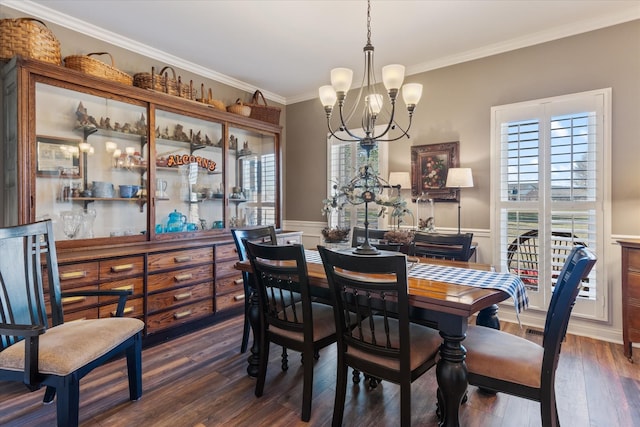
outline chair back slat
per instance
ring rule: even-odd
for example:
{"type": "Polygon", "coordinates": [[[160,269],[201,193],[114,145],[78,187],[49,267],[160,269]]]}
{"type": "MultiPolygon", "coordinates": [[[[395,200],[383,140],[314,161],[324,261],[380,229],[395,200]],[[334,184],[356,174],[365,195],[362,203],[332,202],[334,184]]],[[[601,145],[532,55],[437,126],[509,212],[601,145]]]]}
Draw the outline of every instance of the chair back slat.
{"type": "Polygon", "coordinates": [[[304,247],[299,244],[280,246],[252,242],[244,239],[243,242],[254,273],[254,284],[260,303],[261,318],[267,324],[278,328],[295,332],[304,332],[305,336],[313,337],[312,329],[311,299],[309,290],[308,277],[304,247]]]}
{"type": "Polygon", "coordinates": [[[333,299],[338,344],[347,348],[351,347],[369,354],[398,359],[402,372],[409,372],[409,352],[405,350],[409,345],[409,327],[406,256],[402,254],[385,256],[363,256],[332,251],[320,246],[319,248],[333,299]],[[366,279],[362,273],[369,275],[366,279]]]}
{"type": "Polygon", "coordinates": [[[577,297],[582,281],[587,278],[596,262],[596,256],[583,246],[574,246],[566,260],[560,273],[547,312],[543,340],[544,354],[543,358],[542,377],[543,382],[553,384],[562,342],[565,337],[571,313],[577,297]]]}
{"type": "Polygon", "coordinates": [[[413,255],[434,258],[462,261],[468,261],[471,255],[471,246],[473,233],[455,234],[444,234],[420,232],[414,234],[413,244],[411,251],[413,255]]]}
{"type": "MultiPolygon", "coordinates": [[[[62,323],[62,312],[58,271],[51,220],[36,223],[0,229],[0,322],[9,325],[26,325],[48,327],[47,310],[44,294],[44,286],[48,288],[52,318],[52,325],[62,323]],[[44,275],[44,270],[50,274],[44,275]]],[[[0,350],[20,341],[23,337],[0,335],[0,350]]]]}

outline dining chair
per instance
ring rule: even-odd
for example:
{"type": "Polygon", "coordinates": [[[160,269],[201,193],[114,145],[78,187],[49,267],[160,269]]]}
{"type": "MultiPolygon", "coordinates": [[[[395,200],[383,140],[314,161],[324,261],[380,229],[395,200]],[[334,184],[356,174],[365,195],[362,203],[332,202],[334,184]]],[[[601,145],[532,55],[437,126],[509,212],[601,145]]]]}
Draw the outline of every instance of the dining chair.
{"type": "Polygon", "coordinates": [[[57,426],[62,427],[77,426],[79,421],[79,381],[94,368],[116,357],[126,355],[130,400],[137,400],[142,396],[141,353],[141,332],[145,325],[140,319],[120,317],[92,319],[64,323],[62,303],[62,297],[81,296],[119,296],[116,315],[121,317],[129,291],[93,291],[61,292],[55,244],[51,220],[0,229],[0,338],[0,380],[23,382],[32,392],[45,386],[44,403],[52,402],[57,393],[57,426]]]}
{"type": "MultiPolygon", "coordinates": [[[[266,226],[262,227],[256,227],[237,229],[231,229],[232,234],[240,262],[248,259],[246,254],[246,250],[242,242],[243,239],[276,245],[277,243],[277,238],[275,230],[273,226],[266,226]]],[[[242,340],[241,345],[241,353],[245,353],[248,346],[250,328],[249,317],[249,313],[251,305],[250,299],[251,297],[251,280],[248,272],[243,272],[242,275],[244,291],[244,323],[242,340]]]]}
{"type": "Polygon", "coordinates": [[[269,355],[269,346],[271,342],[292,350],[301,352],[303,369],[302,421],[309,421],[311,414],[314,361],[319,350],[335,342],[336,336],[333,318],[333,308],[329,305],[312,301],[304,249],[303,245],[299,244],[281,246],[253,243],[245,239],[244,242],[253,271],[254,285],[259,297],[261,322],[260,335],[261,350],[258,375],[254,394],[258,397],[263,396],[269,355]]]}
{"type": "Polygon", "coordinates": [[[434,365],[442,339],[437,330],[409,322],[409,309],[406,255],[394,254],[379,256],[366,256],[337,252],[318,245],[332,296],[337,338],[337,381],[332,426],[342,426],[345,404],[348,367],[400,385],[400,425],[408,427],[411,423],[411,384],[434,365]]]}
{"type": "Polygon", "coordinates": [[[414,235],[413,243],[410,249],[410,255],[433,258],[463,261],[468,261],[472,254],[471,242],[472,244],[473,233],[453,234],[442,234],[436,233],[416,232],[414,235]]]}
{"type": "MultiPolygon", "coordinates": [[[[380,250],[384,250],[398,252],[402,248],[401,244],[387,242],[385,235],[389,230],[378,229],[374,229],[368,228],[370,244],[380,250]]],[[[362,244],[365,239],[365,229],[362,227],[353,227],[352,232],[352,239],[351,246],[356,247],[362,244]]]]}
{"type": "Polygon", "coordinates": [[[559,425],[556,401],[555,378],[562,342],[565,336],[571,312],[577,297],[581,281],[587,277],[596,262],[596,256],[583,246],[574,246],[569,254],[559,275],[546,316],[542,346],[526,339],[490,328],[470,325],[463,344],[467,351],[466,360],[469,384],[493,391],[498,391],[539,402],[543,427],[554,427],[559,425]]]}

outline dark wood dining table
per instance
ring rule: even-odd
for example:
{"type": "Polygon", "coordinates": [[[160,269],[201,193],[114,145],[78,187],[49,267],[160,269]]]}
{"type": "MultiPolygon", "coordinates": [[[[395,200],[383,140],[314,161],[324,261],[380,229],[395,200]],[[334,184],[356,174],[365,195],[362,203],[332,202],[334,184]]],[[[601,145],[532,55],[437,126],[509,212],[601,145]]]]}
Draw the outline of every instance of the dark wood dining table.
{"type": "MultiPolygon", "coordinates": [[[[485,314],[483,322],[487,326],[494,327],[498,325],[496,304],[509,298],[507,293],[496,289],[475,287],[412,277],[409,277],[409,302],[411,306],[411,318],[421,322],[428,322],[437,327],[444,341],[440,348],[440,357],[436,367],[436,374],[438,386],[442,395],[444,408],[440,408],[441,426],[454,427],[459,426],[459,415],[458,410],[467,387],[467,371],[465,363],[466,350],[462,346],[470,316],[484,309],[490,309],[489,313],[485,314]]],[[[259,312],[257,296],[252,296],[250,315],[250,322],[254,331],[254,340],[247,370],[250,376],[257,376],[257,366],[260,350],[255,332],[259,326],[259,312]]],[[[310,284],[322,295],[324,290],[328,290],[328,284],[323,265],[307,261],[307,266],[310,284]]],[[[490,265],[465,262],[420,258],[418,262],[455,267],[468,268],[489,271],[490,265]]],[[[247,261],[236,263],[236,269],[252,273],[251,264],[247,261]]]]}

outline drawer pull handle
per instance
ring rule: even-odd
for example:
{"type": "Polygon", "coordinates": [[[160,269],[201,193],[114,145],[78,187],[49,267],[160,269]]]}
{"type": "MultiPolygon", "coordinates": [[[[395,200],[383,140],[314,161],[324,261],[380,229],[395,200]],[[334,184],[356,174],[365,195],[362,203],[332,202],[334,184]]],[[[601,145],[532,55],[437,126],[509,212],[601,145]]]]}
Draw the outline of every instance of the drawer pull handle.
{"type": "Polygon", "coordinates": [[[134,287],[134,285],[128,285],[124,286],[113,288],[113,290],[124,291],[133,291],[134,287]]]}
{"type": "Polygon", "coordinates": [[[62,303],[65,304],[77,304],[86,301],[86,297],[82,296],[77,296],[75,297],[70,297],[62,298],[62,303]]]}
{"type": "Polygon", "coordinates": [[[121,265],[112,266],[110,271],[116,273],[121,272],[133,270],[134,266],[134,264],[125,264],[121,265]]]}
{"type": "Polygon", "coordinates": [[[182,312],[176,313],[174,314],[174,318],[177,320],[190,316],[192,314],[191,310],[187,310],[182,312]]]}
{"type": "Polygon", "coordinates": [[[243,294],[238,295],[234,296],[234,300],[236,301],[240,301],[245,299],[245,295],[243,294]]]}
{"type": "Polygon", "coordinates": [[[191,298],[192,297],[192,293],[190,292],[185,292],[180,294],[174,295],[174,300],[176,301],[180,301],[191,298]]]}
{"type": "MultiPolygon", "coordinates": [[[[134,307],[125,307],[125,308],[123,311],[123,315],[129,314],[133,313],[134,309],[134,307]]],[[[110,313],[112,317],[116,317],[117,313],[117,311],[115,310],[110,313]]]]}
{"type": "Polygon", "coordinates": [[[235,285],[240,286],[238,285],[243,285],[243,279],[236,279],[234,282],[235,285]]]}
{"type": "Polygon", "coordinates": [[[87,272],[85,271],[72,271],[74,272],[69,272],[61,273],[60,275],[60,279],[63,280],[69,280],[83,278],[87,276],[87,272]]]}
{"type": "Polygon", "coordinates": [[[191,273],[184,273],[186,274],[182,274],[174,276],[175,281],[179,282],[191,279],[193,278],[193,274],[191,273]]]}
{"type": "Polygon", "coordinates": [[[188,262],[192,260],[192,257],[190,256],[176,256],[178,257],[174,257],[174,262],[177,263],[181,263],[188,262]]]}

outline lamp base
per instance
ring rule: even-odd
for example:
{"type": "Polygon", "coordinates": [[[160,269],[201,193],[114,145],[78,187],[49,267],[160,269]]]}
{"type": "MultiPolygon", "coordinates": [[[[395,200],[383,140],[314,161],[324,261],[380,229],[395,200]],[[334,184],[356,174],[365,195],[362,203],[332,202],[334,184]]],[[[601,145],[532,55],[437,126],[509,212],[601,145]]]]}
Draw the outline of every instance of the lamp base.
{"type": "Polygon", "coordinates": [[[380,251],[376,248],[372,246],[367,243],[366,243],[359,246],[353,250],[353,253],[359,255],[376,255],[380,254],[380,251]]]}

